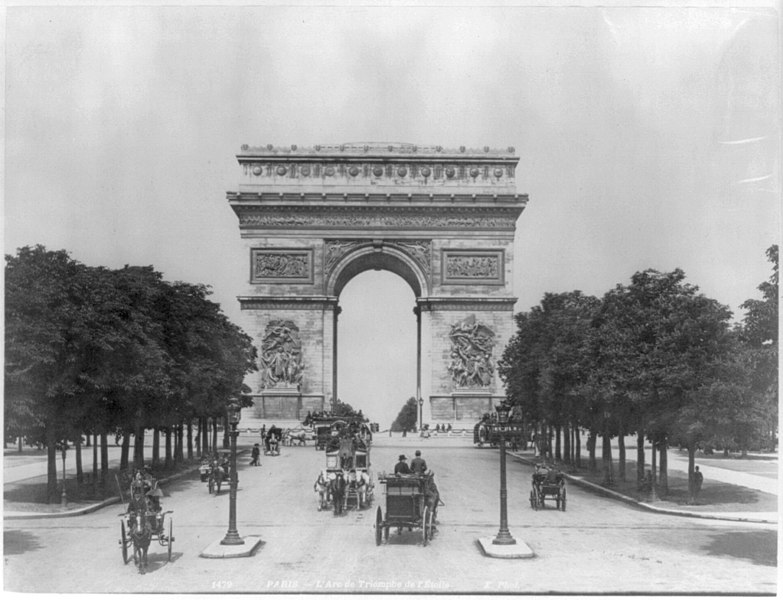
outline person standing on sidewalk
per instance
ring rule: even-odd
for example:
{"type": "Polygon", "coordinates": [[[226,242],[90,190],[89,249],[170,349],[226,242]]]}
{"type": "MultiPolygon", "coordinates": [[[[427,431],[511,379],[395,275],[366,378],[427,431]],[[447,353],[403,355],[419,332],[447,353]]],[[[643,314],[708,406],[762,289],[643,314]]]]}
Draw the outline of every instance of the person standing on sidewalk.
{"type": "Polygon", "coordinates": [[[259,462],[260,450],[259,444],[255,443],[252,449],[251,454],[252,459],[250,463],[251,466],[260,466],[259,462]]]}
{"type": "Polygon", "coordinates": [[[696,498],[700,492],[703,482],[703,475],[700,471],[698,466],[696,466],[693,475],[693,498],[695,503],[696,498]]]}

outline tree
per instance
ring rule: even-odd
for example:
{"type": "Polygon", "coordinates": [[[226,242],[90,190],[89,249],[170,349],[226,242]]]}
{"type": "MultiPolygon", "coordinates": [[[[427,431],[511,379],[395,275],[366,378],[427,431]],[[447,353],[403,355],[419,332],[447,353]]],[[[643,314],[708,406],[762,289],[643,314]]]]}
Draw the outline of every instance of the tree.
{"type": "Polygon", "coordinates": [[[410,397],[404,405],[391,425],[391,431],[406,431],[415,429],[417,421],[417,415],[418,409],[417,402],[415,397],[410,397]]]}
{"type": "Polygon", "coordinates": [[[646,430],[653,444],[660,452],[660,472],[662,489],[667,490],[667,472],[666,450],[670,436],[681,433],[686,427],[693,433],[700,429],[695,420],[699,415],[688,410],[699,392],[709,381],[714,372],[716,361],[722,360],[730,350],[729,320],[731,313],[728,308],[698,293],[698,287],[686,283],[684,273],[680,268],[666,274],[650,269],[633,275],[630,286],[619,285],[604,297],[599,321],[603,360],[598,371],[605,387],[615,396],[632,399],[635,410],[643,421],[638,427],[646,430]]]}
{"type": "MultiPolygon", "coordinates": [[[[768,281],[760,284],[758,288],[762,293],[762,300],[754,299],[746,300],[740,307],[746,311],[740,331],[740,335],[746,346],[747,359],[751,369],[751,388],[764,414],[765,428],[761,436],[766,439],[766,444],[771,450],[775,449],[778,418],[778,396],[779,392],[778,373],[778,310],[779,288],[779,253],[777,245],[773,245],[766,252],[767,258],[772,264],[772,273],[768,281]]],[[[747,444],[742,446],[743,454],[747,451],[747,444]]]]}

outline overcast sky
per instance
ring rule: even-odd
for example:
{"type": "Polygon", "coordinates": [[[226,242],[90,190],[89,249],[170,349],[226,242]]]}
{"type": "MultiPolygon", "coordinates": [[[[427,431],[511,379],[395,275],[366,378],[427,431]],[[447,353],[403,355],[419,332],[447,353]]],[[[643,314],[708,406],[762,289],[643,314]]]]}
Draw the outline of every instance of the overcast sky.
{"type": "MultiPolygon", "coordinates": [[[[249,273],[236,219],[224,195],[236,189],[241,174],[235,158],[242,144],[310,145],[362,141],[396,141],[448,147],[516,147],[518,192],[531,196],[517,226],[514,281],[518,311],[529,310],[547,292],[579,290],[599,296],[640,269],[684,269],[689,281],[742,316],[739,305],[771,274],[763,252],[780,237],[780,65],[777,12],[740,3],[710,2],[711,8],[464,6],[353,6],[9,7],[6,12],[4,252],[34,244],[70,251],[73,258],[93,266],[153,265],[169,279],[210,284],[227,315],[244,327],[236,299],[249,273]]],[[[415,390],[414,294],[400,278],[371,271],[352,280],[341,297],[340,397],[387,423],[415,390]]]]}

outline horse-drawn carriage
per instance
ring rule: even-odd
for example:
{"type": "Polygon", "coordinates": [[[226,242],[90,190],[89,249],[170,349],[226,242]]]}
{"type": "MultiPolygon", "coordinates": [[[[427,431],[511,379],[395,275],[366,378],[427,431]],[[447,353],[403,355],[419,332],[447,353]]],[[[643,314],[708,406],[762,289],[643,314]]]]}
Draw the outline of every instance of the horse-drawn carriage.
{"type": "Polygon", "coordinates": [[[385,486],[386,504],[385,515],[380,505],[376,512],[375,535],[376,545],[380,545],[383,540],[388,541],[390,528],[395,527],[400,535],[405,527],[410,531],[421,528],[421,539],[424,546],[433,538],[440,499],[437,487],[434,482],[434,475],[429,472],[422,475],[405,474],[382,475],[379,480],[385,486]]]}
{"type": "Polygon", "coordinates": [[[130,487],[130,501],[126,512],[120,515],[121,519],[121,528],[119,544],[122,552],[123,564],[127,564],[129,560],[129,550],[132,550],[132,558],[140,573],[144,573],[148,564],[148,550],[151,542],[156,541],[162,546],[167,548],[167,561],[171,561],[173,538],[173,524],[170,518],[166,527],[165,516],[174,511],[162,511],[159,498],[163,495],[156,481],[146,474],[138,472],[132,481],[130,487]]]}
{"type": "Polygon", "coordinates": [[[230,461],[224,456],[214,456],[210,458],[203,458],[199,467],[200,481],[207,483],[209,494],[215,493],[219,493],[223,482],[229,481],[230,475],[230,461]]]}
{"type": "Polygon", "coordinates": [[[358,435],[368,446],[372,438],[372,434],[369,426],[363,416],[353,416],[327,417],[312,417],[306,422],[312,424],[315,434],[315,445],[316,451],[322,450],[326,450],[329,445],[331,440],[342,437],[347,434],[352,435],[358,435]]]}
{"type": "Polygon", "coordinates": [[[545,502],[546,498],[554,499],[556,504],[556,508],[563,511],[566,511],[566,489],[565,478],[561,472],[551,467],[545,467],[539,464],[532,476],[532,488],[530,494],[530,502],[533,509],[545,508],[545,502]]]}
{"type": "Polygon", "coordinates": [[[283,439],[283,430],[273,425],[266,433],[263,439],[264,445],[264,456],[279,456],[280,452],[280,445],[283,439]]]}
{"type": "MultiPolygon", "coordinates": [[[[495,423],[489,414],[485,414],[481,421],[474,426],[473,437],[473,443],[482,448],[487,445],[494,449],[500,445],[500,433],[495,423]]],[[[520,448],[526,448],[525,429],[523,422],[518,420],[514,420],[508,424],[504,433],[507,446],[516,451],[520,448]]]]}
{"type": "Polygon", "coordinates": [[[370,468],[369,447],[362,439],[356,436],[345,435],[339,438],[331,438],[326,451],[326,467],[319,475],[314,487],[318,495],[319,510],[327,509],[331,504],[336,514],[341,514],[343,509],[351,507],[361,509],[372,504],[374,497],[374,478],[370,468]]]}

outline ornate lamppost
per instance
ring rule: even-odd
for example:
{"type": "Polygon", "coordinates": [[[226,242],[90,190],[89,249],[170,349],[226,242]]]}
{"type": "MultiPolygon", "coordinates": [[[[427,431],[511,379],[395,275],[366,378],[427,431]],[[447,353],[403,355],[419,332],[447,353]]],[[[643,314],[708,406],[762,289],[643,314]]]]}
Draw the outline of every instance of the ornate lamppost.
{"type": "Polygon", "coordinates": [[[423,402],[424,404],[423,398],[419,397],[418,401],[419,407],[419,432],[421,433],[423,430],[423,402]]]}
{"type": "Polygon", "coordinates": [[[500,527],[498,533],[492,543],[495,545],[511,545],[516,544],[516,541],[511,535],[508,528],[507,511],[506,463],[505,431],[509,421],[510,408],[505,402],[496,408],[498,418],[496,429],[500,436],[500,527]]]}
{"type": "Polygon", "coordinates": [[[222,545],[241,545],[245,543],[243,539],[239,536],[236,525],[236,509],[237,487],[238,483],[236,461],[236,442],[238,434],[237,426],[241,418],[241,406],[236,398],[232,398],[227,405],[227,411],[228,421],[231,428],[230,435],[231,439],[230,478],[229,526],[228,530],[224,538],[220,543],[222,545]]]}
{"type": "Polygon", "coordinates": [[[524,541],[518,540],[511,536],[508,527],[507,506],[506,469],[506,459],[505,436],[508,431],[516,431],[521,424],[509,422],[509,416],[511,407],[504,402],[496,407],[497,415],[497,420],[490,425],[490,431],[499,435],[500,447],[500,527],[497,534],[494,538],[489,537],[479,538],[478,542],[486,555],[490,557],[507,559],[516,558],[530,558],[534,556],[534,552],[530,549],[524,541]]]}

